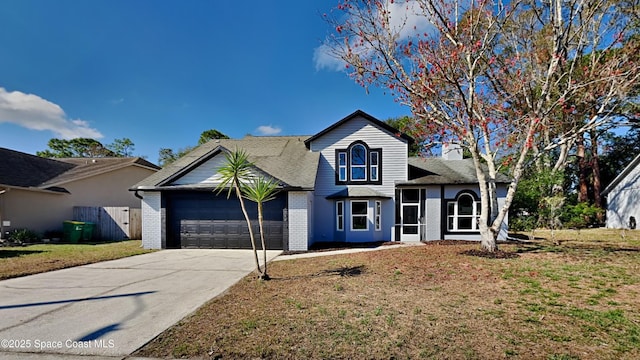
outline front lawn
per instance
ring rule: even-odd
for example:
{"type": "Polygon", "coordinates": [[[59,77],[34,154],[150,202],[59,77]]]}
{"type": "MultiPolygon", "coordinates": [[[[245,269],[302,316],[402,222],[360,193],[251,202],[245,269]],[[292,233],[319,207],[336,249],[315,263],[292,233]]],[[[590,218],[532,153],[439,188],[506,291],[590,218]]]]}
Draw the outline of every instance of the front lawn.
{"type": "MultiPolygon", "coordinates": [[[[254,276],[247,277],[230,289],[225,295],[213,300],[138,351],[136,356],[218,358],[355,359],[427,358],[474,359],[518,358],[523,359],[638,359],[640,353],[640,231],[596,234],[583,230],[579,236],[572,232],[559,241],[557,232],[554,241],[538,239],[526,244],[501,245],[501,249],[518,256],[494,259],[469,255],[479,245],[462,243],[440,242],[418,247],[401,247],[371,252],[272,262],[270,269],[271,281],[256,281],[254,276]]],[[[538,232],[534,237],[546,234],[538,232]]]]}
{"type": "Polygon", "coordinates": [[[75,266],[116,259],[149,252],[141,247],[141,240],[130,240],[118,242],[97,244],[43,244],[20,247],[0,247],[0,280],[28,275],[75,266]]]}

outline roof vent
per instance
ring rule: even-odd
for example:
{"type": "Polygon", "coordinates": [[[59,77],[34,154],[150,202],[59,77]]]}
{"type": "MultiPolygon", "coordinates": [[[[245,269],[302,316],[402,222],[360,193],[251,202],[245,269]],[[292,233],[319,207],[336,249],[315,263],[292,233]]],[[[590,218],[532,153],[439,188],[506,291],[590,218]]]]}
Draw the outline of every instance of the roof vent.
{"type": "Polygon", "coordinates": [[[92,159],[91,163],[92,162],[93,163],[97,163],[97,159],[92,159]]]}

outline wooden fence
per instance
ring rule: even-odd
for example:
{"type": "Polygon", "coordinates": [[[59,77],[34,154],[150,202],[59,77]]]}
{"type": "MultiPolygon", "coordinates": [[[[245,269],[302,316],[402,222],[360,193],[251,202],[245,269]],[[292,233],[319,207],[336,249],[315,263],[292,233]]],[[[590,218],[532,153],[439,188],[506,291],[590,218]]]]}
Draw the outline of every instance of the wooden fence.
{"type": "Polygon", "coordinates": [[[112,241],[127,239],[141,239],[142,233],[141,209],[137,208],[121,207],[74,207],[73,212],[73,216],[74,220],[84,222],[91,222],[95,224],[93,236],[93,240],[112,241]]]}

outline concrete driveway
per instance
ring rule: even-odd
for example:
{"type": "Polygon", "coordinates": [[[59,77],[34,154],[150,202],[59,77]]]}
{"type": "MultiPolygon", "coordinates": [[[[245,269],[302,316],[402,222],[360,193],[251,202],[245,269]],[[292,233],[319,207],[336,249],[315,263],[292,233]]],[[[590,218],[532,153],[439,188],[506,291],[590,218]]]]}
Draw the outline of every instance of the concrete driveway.
{"type": "MultiPolygon", "coordinates": [[[[125,356],[131,353],[196,309],[208,300],[220,294],[254,269],[252,250],[164,250],[153,253],[14,279],[0,281],[0,358],[16,357],[21,358],[31,357],[27,353],[49,358],[46,354],[125,356]]],[[[278,255],[281,251],[268,251],[268,260],[278,255]]]]}

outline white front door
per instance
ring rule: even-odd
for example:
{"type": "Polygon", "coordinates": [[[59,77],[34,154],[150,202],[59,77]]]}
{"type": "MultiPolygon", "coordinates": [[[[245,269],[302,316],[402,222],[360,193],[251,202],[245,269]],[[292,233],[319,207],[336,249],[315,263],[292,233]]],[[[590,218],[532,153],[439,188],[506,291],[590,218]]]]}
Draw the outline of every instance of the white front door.
{"type": "Polygon", "coordinates": [[[420,204],[420,189],[403,189],[401,192],[401,233],[401,241],[420,241],[420,237],[421,227],[420,220],[422,216],[420,204]]]}

